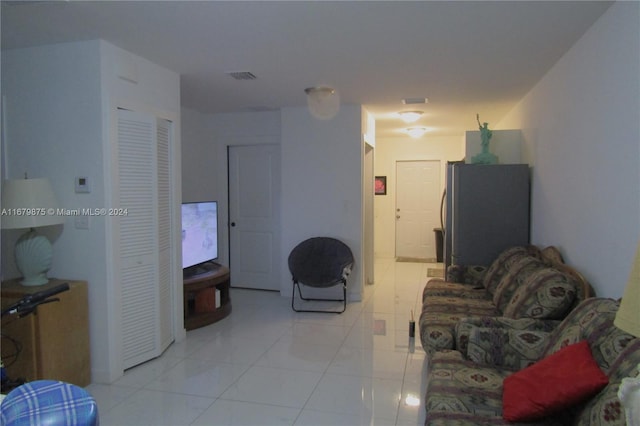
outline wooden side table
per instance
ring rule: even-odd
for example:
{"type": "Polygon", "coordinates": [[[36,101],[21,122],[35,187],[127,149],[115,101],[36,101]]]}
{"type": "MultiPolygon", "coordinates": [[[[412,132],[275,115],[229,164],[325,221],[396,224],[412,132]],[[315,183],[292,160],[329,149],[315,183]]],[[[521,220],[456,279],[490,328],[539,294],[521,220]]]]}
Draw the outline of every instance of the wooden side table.
{"type": "Polygon", "coordinates": [[[50,279],[48,284],[32,287],[22,286],[17,279],[1,282],[1,304],[3,308],[9,306],[28,294],[52,288],[65,282],[69,284],[69,290],[55,295],[60,301],[39,305],[34,312],[22,318],[12,314],[2,319],[2,354],[9,377],[13,379],[23,378],[29,381],[43,379],[59,380],[83,387],[91,384],[91,374],[88,315],[87,282],[70,280],[50,279]],[[11,356],[16,354],[16,348],[11,339],[15,340],[21,347],[14,361],[11,356]]]}
{"type": "Polygon", "coordinates": [[[225,266],[214,264],[210,270],[190,277],[184,278],[183,282],[184,300],[184,325],[187,330],[190,330],[211,324],[224,318],[231,313],[230,284],[230,271],[225,266]],[[219,291],[220,299],[220,307],[215,307],[215,296],[216,290],[219,291]]]}

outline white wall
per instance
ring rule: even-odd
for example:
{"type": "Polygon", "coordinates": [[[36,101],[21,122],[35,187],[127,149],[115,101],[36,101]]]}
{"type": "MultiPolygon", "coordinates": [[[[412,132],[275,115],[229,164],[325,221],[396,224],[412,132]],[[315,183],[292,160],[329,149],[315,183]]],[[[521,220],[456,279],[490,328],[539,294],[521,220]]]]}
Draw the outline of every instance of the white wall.
{"type": "Polygon", "coordinates": [[[327,236],[340,239],[351,248],[355,258],[355,268],[349,280],[348,293],[349,300],[360,300],[363,286],[362,183],[363,130],[361,123],[361,106],[342,106],[337,116],[330,120],[318,120],[311,116],[306,108],[286,108],[282,110],[282,251],[283,255],[282,270],[282,295],[291,295],[290,273],[286,263],[287,254],[300,242],[312,236],[327,236]]]}
{"type": "Polygon", "coordinates": [[[617,298],[621,296],[629,275],[631,262],[640,233],[640,33],[639,24],[640,2],[616,2],[561,59],[497,127],[523,129],[524,140],[532,169],[532,243],[539,245],[557,245],[567,261],[581,271],[592,284],[598,295],[617,298]]]}
{"type": "Polygon", "coordinates": [[[216,184],[216,171],[218,163],[217,150],[214,129],[209,115],[203,114],[191,109],[182,108],[181,112],[182,134],[182,201],[187,202],[211,200],[219,200],[216,184]]]}
{"type": "MultiPolygon", "coordinates": [[[[7,175],[2,178],[23,178],[25,171],[30,178],[44,177],[50,180],[61,207],[101,207],[104,195],[102,167],[100,81],[100,59],[97,41],[6,51],[2,51],[2,94],[5,99],[7,175]],[[74,176],[90,176],[92,190],[91,194],[74,194],[74,176]]],[[[86,279],[93,274],[104,275],[104,265],[87,258],[85,249],[104,257],[104,247],[94,241],[105,232],[103,224],[97,223],[88,232],[74,229],[72,218],[67,218],[64,225],[54,233],[54,261],[49,276],[86,279]],[[68,275],[67,265],[80,258],[85,260],[68,275]]],[[[19,277],[12,254],[15,240],[3,230],[3,242],[12,248],[3,252],[2,267],[3,278],[19,277]]]]}
{"type": "Polygon", "coordinates": [[[377,257],[395,257],[396,225],[395,213],[396,162],[408,160],[440,160],[441,166],[440,191],[445,190],[446,162],[462,160],[465,154],[465,147],[462,135],[456,136],[434,138],[427,135],[420,138],[401,137],[393,138],[377,138],[375,149],[375,176],[387,176],[387,196],[374,196],[375,226],[375,253],[377,257]]]}
{"type": "MultiPolygon", "coordinates": [[[[50,180],[60,206],[66,208],[93,208],[104,207],[104,188],[102,134],[102,116],[99,42],[93,41],[6,51],[2,51],[2,92],[6,99],[8,178],[22,178],[25,171],[30,177],[44,177],[50,180]],[[74,189],[74,176],[89,177],[92,190],[91,194],[75,194],[74,189]]],[[[91,218],[90,230],[76,230],[73,217],[67,217],[63,226],[42,230],[53,240],[53,264],[48,276],[88,281],[92,367],[106,365],[106,348],[101,346],[99,336],[108,336],[105,249],[105,227],[103,218],[91,218]]],[[[2,268],[3,278],[19,277],[13,258],[13,248],[16,232],[10,234],[3,230],[3,249],[2,268]]]]}
{"type": "MultiPolygon", "coordinates": [[[[126,106],[149,106],[150,111],[172,116],[177,133],[173,152],[180,158],[179,76],[107,43],[99,41],[86,41],[7,51],[2,51],[2,92],[6,99],[6,150],[9,178],[22,178],[25,171],[32,177],[45,177],[50,179],[61,208],[108,208],[105,177],[105,146],[113,135],[110,110],[119,104],[126,106]],[[91,194],[75,194],[74,179],[77,175],[90,178],[91,194]],[[117,73],[126,69],[138,75],[136,83],[118,78],[117,73]]],[[[111,381],[117,376],[116,363],[117,347],[114,343],[112,285],[108,280],[106,240],[108,236],[105,217],[90,217],[90,230],[75,230],[73,217],[67,217],[64,224],[45,233],[52,238],[54,253],[53,266],[48,276],[88,281],[92,367],[93,381],[111,381]]],[[[19,233],[3,231],[2,270],[3,279],[20,276],[13,262],[13,245],[19,233]]]]}

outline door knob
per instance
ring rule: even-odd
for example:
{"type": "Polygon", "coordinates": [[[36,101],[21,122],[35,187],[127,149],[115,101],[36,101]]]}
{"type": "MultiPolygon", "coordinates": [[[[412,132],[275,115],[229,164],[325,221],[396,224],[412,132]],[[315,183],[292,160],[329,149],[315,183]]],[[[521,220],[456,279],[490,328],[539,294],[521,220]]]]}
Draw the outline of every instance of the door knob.
{"type": "Polygon", "coordinates": [[[235,222],[231,222],[231,226],[234,227],[236,226],[236,223],[235,222]]]}
{"type": "Polygon", "coordinates": [[[400,219],[400,215],[396,215],[396,219],[400,219]]]}

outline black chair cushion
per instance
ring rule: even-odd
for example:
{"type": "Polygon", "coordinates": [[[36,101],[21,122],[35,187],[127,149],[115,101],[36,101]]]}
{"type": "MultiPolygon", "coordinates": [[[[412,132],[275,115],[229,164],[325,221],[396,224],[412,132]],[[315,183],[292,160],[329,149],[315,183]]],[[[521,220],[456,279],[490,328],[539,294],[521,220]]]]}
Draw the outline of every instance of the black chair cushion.
{"type": "Polygon", "coordinates": [[[306,240],[297,245],[290,254],[288,260],[288,265],[294,281],[312,287],[330,287],[345,281],[354,263],[354,257],[349,247],[339,240],[328,237],[315,237],[306,240]]]}

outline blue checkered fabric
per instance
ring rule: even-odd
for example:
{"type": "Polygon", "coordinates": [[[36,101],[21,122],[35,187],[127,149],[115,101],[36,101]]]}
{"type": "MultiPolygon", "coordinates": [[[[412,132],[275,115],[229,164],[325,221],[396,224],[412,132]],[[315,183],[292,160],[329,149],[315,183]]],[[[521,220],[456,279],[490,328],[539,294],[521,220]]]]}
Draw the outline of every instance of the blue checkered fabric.
{"type": "Polygon", "coordinates": [[[16,388],[7,395],[0,406],[0,423],[4,426],[26,426],[39,425],[98,426],[98,407],[92,396],[84,389],[74,385],[58,381],[46,380],[40,380],[27,383],[16,388]]]}

